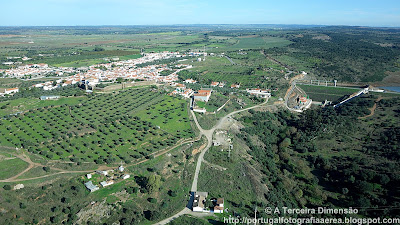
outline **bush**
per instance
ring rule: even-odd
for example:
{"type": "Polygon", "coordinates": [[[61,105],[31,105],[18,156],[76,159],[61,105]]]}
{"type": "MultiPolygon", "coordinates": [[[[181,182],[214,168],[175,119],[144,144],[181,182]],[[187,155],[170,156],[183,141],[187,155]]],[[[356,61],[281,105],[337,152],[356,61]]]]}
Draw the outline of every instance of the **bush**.
{"type": "Polygon", "coordinates": [[[133,194],[138,192],[138,188],[136,187],[127,187],[126,189],[127,193],[132,194],[133,194]]]}
{"type": "Polygon", "coordinates": [[[170,195],[172,197],[176,197],[177,195],[178,194],[174,191],[170,190],[168,191],[168,195],[170,195]]]}
{"type": "Polygon", "coordinates": [[[5,190],[11,190],[11,186],[7,184],[8,185],[4,185],[3,188],[5,190]]]}
{"type": "Polygon", "coordinates": [[[26,207],[26,205],[25,204],[21,202],[20,204],[19,202],[19,206],[21,209],[25,209],[26,207]]]}
{"type": "Polygon", "coordinates": [[[151,203],[157,203],[157,199],[153,198],[148,198],[148,201],[151,203]]]}

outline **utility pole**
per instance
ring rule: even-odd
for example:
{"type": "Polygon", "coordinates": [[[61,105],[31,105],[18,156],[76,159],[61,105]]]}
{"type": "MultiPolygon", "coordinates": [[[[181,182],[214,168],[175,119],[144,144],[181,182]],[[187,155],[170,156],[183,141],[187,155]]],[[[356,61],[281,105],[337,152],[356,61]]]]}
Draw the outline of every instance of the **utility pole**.
{"type": "Polygon", "coordinates": [[[257,223],[257,219],[256,215],[257,211],[257,205],[255,208],[255,217],[254,224],[256,225],[257,223]]]}
{"type": "Polygon", "coordinates": [[[206,55],[205,44],[204,46],[203,57],[203,61],[205,61],[205,53],[206,55]]]}

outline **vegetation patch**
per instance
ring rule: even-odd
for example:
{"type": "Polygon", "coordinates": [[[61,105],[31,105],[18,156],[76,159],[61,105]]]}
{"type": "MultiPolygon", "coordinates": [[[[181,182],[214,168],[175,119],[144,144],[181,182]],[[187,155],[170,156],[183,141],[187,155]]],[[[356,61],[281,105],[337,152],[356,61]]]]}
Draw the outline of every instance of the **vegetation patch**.
{"type": "Polygon", "coordinates": [[[0,162],[0,179],[4,179],[9,178],[16,175],[21,172],[28,167],[28,163],[18,158],[12,157],[8,157],[1,155],[0,162]]]}

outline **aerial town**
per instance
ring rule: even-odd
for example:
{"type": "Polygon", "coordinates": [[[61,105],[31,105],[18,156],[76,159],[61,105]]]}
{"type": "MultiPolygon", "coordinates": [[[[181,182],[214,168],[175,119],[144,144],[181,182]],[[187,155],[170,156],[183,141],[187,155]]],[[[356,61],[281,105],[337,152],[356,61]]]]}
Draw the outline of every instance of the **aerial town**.
{"type": "MultiPolygon", "coordinates": [[[[191,68],[190,65],[179,64],[175,65],[176,71],[167,76],[161,76],[160,72],[164,71],[169,69],[166,64],[158,65],[151,65],[141,68],[136,67],[136,65],[172,58],[181,58],[189,56],[196,56],[208,53],[192,52],[185,54],[179,54],[179,52],[163,52],[161,53],[152,53],[144,54],[141,58],[94,65],[84,68],[80,68],[50,67],[46,64],[29,64],[12,69],[4,70],[0,70],[0,73],[4,73],[6,77],[22,79],[28,77],[32,78],[33,77],[38,78],[45,77],[46,74],[53,73],[58,76],[62,76],[66,74],[75,74],[70,76],[64,77],[57,79],[55,85],[50,81],[43,83],[35,84],[34,87],[42,88],[45,90],[51,90],[61,86],[65,86],[83,82],[88,85],[93,87],[102,82],[113,82],[119,78],[135,80],[143,80],[161,82],[167,83],[177,81],[178,77],[177,73],[182,70],[191,68]]],[[[12,93],[9,90],[6,94],[12,93]]]]}
{"type": "MultiPolygon", "coordinates": [[[[386,224],[400,224],[400,175],[395,171],[400,171],[400,30],[396,27],[368,27],[368,22],[349,26],[260,24],[127,25],[156,18],[159,24],[172,22],[203,21],[213,12],[226,18],[240,17],[239,22],[254,15],[296,17],[292,22],[298,23],[309,18],[303,13],[325,4],[277,4],[270,2],[219,4],[177,0],[169,1],[95,1],[21,1],[4,1],[0,31],[0,225],[54,224],[167,225],[263,224],[318,224],[313,219],[329,224],[378,224],[379,219],[386,224]],[[94,25],[84,17],[106,24],[117,24],[126,19],[126,25],[94,25]],[[46,23],[59,23],[65,16],[72,20],[64,26],[53,26],[46,23]],[[13,26],[21,20],[32,21],[32,25],[13,26]],[[286,5],[276,14],[273,5],[286,5]],[[313,213],[313,209],[324,209],[324,213],[313,213]],[[46,18],[44,23],[36,22],[41,16],[46,18]],[[243,5],[236,10],[231,10],[236,4],[243,5]],[[301,215],[303,208],[311,213],[301,215]],[[334,213],[347,211],[356,213],[334,213]]],[[[349,1],[344,4],[350,11],[355,7],[365,11],[365,2],[349,1]]],[[[396,18],[387,14],[396,11],[393,2],[382,18],[396,18]]],[[[384,0],[372,5],[383,8],[384,0]]],[[[339,14],[325,11],[324,16],[339,14]]],[[[330,3],[328,8],[335,10],[334,3],[330,3]]]]}

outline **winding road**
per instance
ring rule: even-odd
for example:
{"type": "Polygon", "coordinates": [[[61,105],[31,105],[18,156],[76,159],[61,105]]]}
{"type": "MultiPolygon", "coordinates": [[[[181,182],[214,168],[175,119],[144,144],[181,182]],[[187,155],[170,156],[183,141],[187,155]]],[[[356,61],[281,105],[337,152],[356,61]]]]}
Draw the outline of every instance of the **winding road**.
{"type": "MultiPolygon", "coordinates": [[[[222,128],[226,120],[229,120],[235,114],[252,109],[260,107],[264,105],[268,102],[267,98],[266,101],[260,104],[250,107],[232,112],[221,118],[212,128],[208,130],[204,130],[200,125],[197,120],[195,113],[192,110],[190,111],[193,117],[195,123],[200,132],[200,136],[204,135],[207,139],[207,145],[201,152],[199,156],[197,161],[196,168],[192,184],[191,191],[191,192],[195,192],[197,191],[198,181],[198,177],[200,172],[202,161],[203,163],[205,153],[206,153],[211,146],[212,144],[212,138],[215,131],[215,130],[220,129],[222,128]]],[[[157,223],[154,224],[156,225],[163,225],[168,223],[182,215],[187,214],[192,212],[189,208],[185,207],[184,209],[172,216],[161,221],[157,223]]]]}

